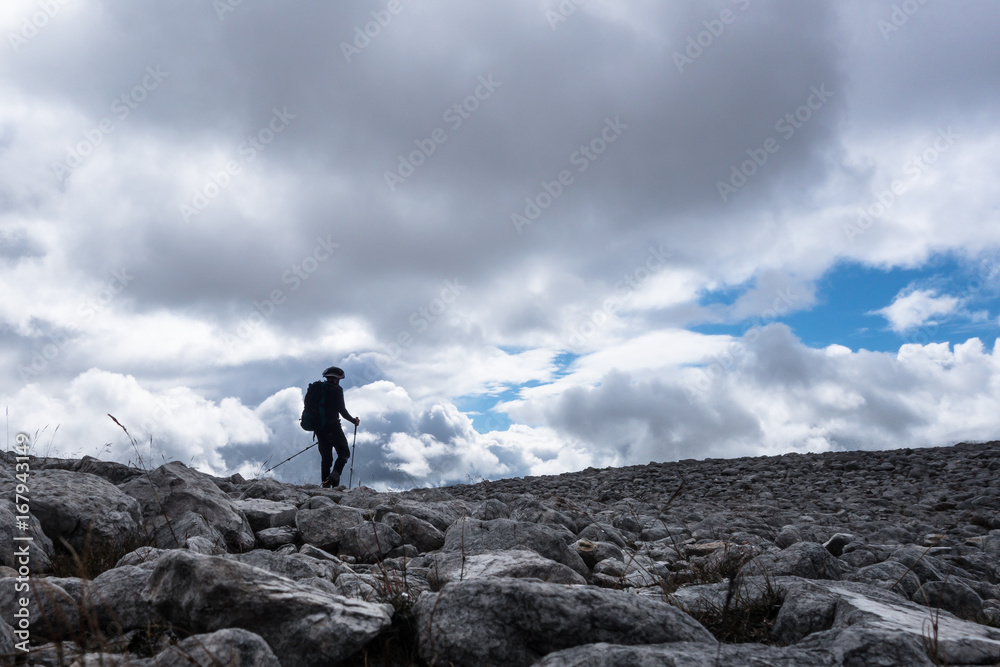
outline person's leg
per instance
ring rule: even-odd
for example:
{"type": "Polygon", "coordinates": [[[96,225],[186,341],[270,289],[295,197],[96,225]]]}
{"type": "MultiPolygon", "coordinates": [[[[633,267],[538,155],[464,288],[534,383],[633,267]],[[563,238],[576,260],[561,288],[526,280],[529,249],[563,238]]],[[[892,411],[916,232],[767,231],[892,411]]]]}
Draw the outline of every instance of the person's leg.
{"type": "Polygon", "coordinates": [[[341,428],[337,428],[332,434],[332,443],[336,450],[337,454],[337,458],[333,466],[333,472],[330,478],[332,486],[339,486],[340,476],[350,456],[350,451],[346,436],[341,428]]]}
{"type": "Polygon", "coordinates": [[[326,482],[330,475],[331,467],[333,463],[333,439],[329,433],[321,432],[317,432],[318,447],[321,457],[321,484],[326,482]]]}

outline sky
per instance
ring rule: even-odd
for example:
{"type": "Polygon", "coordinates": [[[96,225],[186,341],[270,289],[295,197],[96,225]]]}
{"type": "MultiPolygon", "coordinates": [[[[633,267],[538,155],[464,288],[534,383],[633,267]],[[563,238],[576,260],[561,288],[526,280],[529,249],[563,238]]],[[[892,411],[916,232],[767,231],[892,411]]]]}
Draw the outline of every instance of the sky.
{"type": "MultiPolygon", "coordinates": [[[[671,460],[931,446],[1000,438],[1000,85],[1000,15],[992,0],[702,0],[679,3],[609,0],[256,2],[240,1],[5,0],[0,9],[0,393],[9,448],[17,432],[28,433],[39,456],[91,456],[149,467],[175,459],[213,474],[255,476],[311,444],[298,422],[304,389],[332,364],[344,368],[346,407],[359,418],[351,480],[380,489],[400,489],[671,460]]],[[[312,449],[267,474],[289,482],[319,482],[319,455],[312,449]]]]}

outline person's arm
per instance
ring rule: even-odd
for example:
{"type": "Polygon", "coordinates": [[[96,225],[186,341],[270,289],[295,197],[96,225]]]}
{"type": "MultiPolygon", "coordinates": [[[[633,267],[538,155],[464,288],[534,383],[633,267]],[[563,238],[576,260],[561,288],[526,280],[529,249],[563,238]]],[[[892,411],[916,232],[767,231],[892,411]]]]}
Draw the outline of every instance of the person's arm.
{"type": "Polygon", "coordinates": [[[342,387],[338,386],[334,398],[336,411],[348,421],[357,425],[360,420],[354,417],[347,411],[344,399],[342,387]]]}

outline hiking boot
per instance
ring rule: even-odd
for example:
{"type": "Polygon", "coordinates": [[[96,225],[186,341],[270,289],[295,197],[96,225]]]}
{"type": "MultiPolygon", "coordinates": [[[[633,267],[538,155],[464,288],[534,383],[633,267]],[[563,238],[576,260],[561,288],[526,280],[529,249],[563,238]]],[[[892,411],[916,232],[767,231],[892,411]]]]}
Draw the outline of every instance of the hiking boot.
{"type": "Polygon", "coordinates": [[[328,487],[332,487],[334,488],[340,486],[340,474],[336,472],[332,472],[327,479],[325,485],[328,487]]]}
{"type": "Polygon", "coordinates": [[[321,488],[331,488],[331,486],[328,480],[322,481],[321,488]]]}

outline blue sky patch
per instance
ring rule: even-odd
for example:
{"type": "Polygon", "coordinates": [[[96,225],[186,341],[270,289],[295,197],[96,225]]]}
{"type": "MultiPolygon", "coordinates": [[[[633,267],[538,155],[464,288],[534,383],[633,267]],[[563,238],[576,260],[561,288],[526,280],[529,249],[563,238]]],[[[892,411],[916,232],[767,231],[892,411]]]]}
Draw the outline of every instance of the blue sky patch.
{"type": "MultiPolygon", "coordinates": [[[[978,336],[988,348],[1000,333],[997,319],[1000,309],[997,286],[1000,263],[990,259],[963,261],[951,256],[937,256],[920,268],[910,269],[895,268],[887,270],[850,263],[839,263],[819,281],[817,287],[817,303],[809,310],[793,312],[776,320],[787,324],[804,343],[815,349],[838,343],[855,351],[860,349],[895,352],[904,343],[961,343],[978,336]],[[911,307],[913,325],[894,328],[886,310],[898,299],[902,300],[916,301],[918,297],[944,311],[921,315],[917,304],[911,307]]],[[[701,325],[692,328],[699,333],[741,335],[749,320],[737,323],[701,325]]],[[[731,289],[707,295],[703,303],[732,304],[746,289],[731,289]]],[[[897,304],[897,312],[903,309],[906,303],[897,304]]]]}

